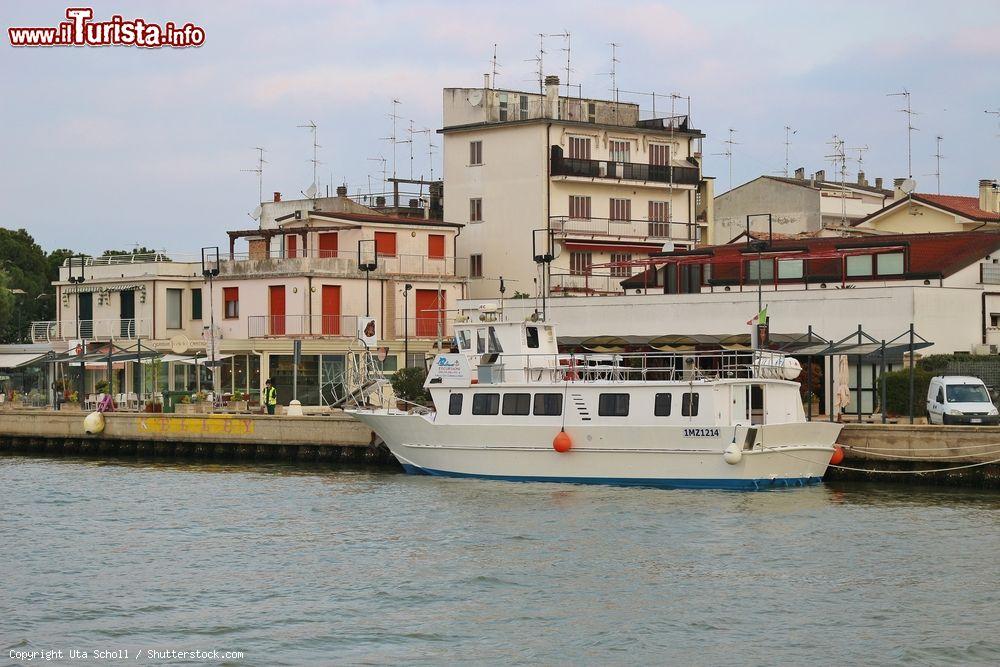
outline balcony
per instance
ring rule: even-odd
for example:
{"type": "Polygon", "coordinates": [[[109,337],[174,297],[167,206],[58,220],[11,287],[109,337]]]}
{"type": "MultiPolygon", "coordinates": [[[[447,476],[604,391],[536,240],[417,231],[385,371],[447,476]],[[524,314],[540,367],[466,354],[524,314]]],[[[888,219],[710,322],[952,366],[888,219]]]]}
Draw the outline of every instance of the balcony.
{"type": "Polygon", "coordinates": [[[253,315],[248,317],[248,338],[288,338],[311,337],[342,337],[355,338],[357,333],[357,316],[331,315],[253,315]]]}
{"type": "MultiPolygon", "coordinates": [[[[291,257],[252,257],[247,254],[234,254],[232,259],[223,259],[220,263],[220,276],[231,276],[318,273],[348,277],[364,277],[358,266],[358,251],[311,250],[297,252],[291,257]]],[[[468,274],[468,258],[444,257],[431,257],[426,255],[406,254],[385,255],[381,254],[376,259],[376,269],[372,272],[371,277],[396,275],[421,276],[449,279],[456,279],[468,274]]],[[[366,262],[371,261],[371,255],[363,252],[362,257],[366,262]]]]}
{"type": "Polygon", "coordinates": [[[551,175],[597,179],[638,181],[668,184],[697,186],[700,181],[699,167],[688,167],[665,166],[637,163],[558,157],[553,156],[551,163],[551,175]]]}
{"type": "Polygon", "coordinates": [[[606,274],[601,275],[568,273],[570,274],[551,274],[549,282],[549,293],[553,296],[578,294],[576,295],[600,295],[623,294],[624,290],[620,283],[627,279],[629,275],[614,276],[606,274]]]}
{"type": "Polygon", "coordinates": [[[152,334],[150,322],[144,319],[92,319],[86,320],[37,321],[32,323],[30,329],[32,343],[45,343],[76,340],[134,340],[138,338],[150,338],[152,334]]]}
{"type": "Polygon", "coordinates": [[[580,235],[593,237],[597,236],[636,239],[670,240],[693,243],[699,240],[699,229],[696,223],[673,221],[623,220],[603,218],[577,218],[566,216],[553,216],[550,221],[550,228],[554,234],[562,236],[580,235]]]}

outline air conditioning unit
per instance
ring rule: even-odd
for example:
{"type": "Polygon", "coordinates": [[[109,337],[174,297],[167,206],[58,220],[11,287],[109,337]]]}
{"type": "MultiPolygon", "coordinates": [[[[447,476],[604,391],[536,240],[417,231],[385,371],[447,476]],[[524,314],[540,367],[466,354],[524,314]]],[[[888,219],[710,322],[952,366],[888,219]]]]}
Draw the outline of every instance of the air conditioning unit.
{"type": "Polygon", "coordinates": [[[975,344],[971,346],[971,353],[974,355],[984,356],[982,355],[997,354],[997,345],[979,344],[975,344]]]}
{"type": "Polygon", "coordinates": [[[598,166],[598,177],[607,177],[607,165],[604,163],[600,163],[598,166]]]}

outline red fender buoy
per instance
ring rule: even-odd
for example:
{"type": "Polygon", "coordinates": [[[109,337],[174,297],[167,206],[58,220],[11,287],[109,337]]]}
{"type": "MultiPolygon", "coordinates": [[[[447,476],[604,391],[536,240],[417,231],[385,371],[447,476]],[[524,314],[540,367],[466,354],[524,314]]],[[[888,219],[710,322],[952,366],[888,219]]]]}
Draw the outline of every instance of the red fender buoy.
{"type": "Polygon", "coordinates": [[[562,429],[555,437],[553,441],[553,447],[557,452],[562,453],[569,452],[572,447],[572,441],[569,435],[562,429]]]}
{"type": "Polygon", "coordinates": [[[839,465],[844,459],[844,451],[841,446],[835,445],[833,453],[830,460],[830,465],[839,465]]]}

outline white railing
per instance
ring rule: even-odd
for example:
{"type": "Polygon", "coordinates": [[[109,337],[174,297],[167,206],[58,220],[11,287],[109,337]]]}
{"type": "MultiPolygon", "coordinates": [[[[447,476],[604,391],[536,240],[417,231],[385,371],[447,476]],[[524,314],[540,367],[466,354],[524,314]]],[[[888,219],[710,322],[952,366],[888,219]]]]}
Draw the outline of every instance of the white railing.
{"type": "MultiPolygon", "coordinates": [[[[83,260],[84,266],[105,266],[129,264],[171,262],[200,262],[200,257],[192,254],[157,252],[152,253],[133,253],[120,255],[84,256],[83,260]]],[[[80,260],[79,255],[65,259],[62,264],[63,267],[80,267],[80,260]]]]}
{"type": "Polygon", "coordinates": [[[623,294],[624,292],[621,282],[629,278],[629,275],[611,276],[606,273],[602,275],[588,274],[551,274],[549,282],[549,291],[550,295],[571,294],[575,293],[582,294],[623,294]]]}
{"type": "Polygon", "coordinates": [[[357,334],[357,316],[331,315],[252,315],[248,317],[248,338],[316,337],[347,337],[354,338],[357,334]]]}
{"type": "Polygon", "coordinates": [[[133,340],[137,338],[150,338],[152,334],[150,321],[143,319],[92,319],[82,320],[35,321],[30,326],[32,343],[46,343],[55,341],[80,340],[133,340]]]}
{"type": "Polygon", "coordinates": [[[552,216],[550,225],[553,232],[560,235],[569,235],[576,234],[588,236],[605,236],[618,238],[655,239],[659,241],[666,239],[692,243],[697,242],[699,235],[697,223],[675,221],[637,220],[639,219],[621,220],[602,218],[580,218],[564,216],[552,216]]]}
{"type": "MultiPolygon", "coordinates": [[[[232,275],[298,272],[309,270],[363,276],[358,267],[357,251],[328,251],[312,249],[306,251],[296,251],[291,256],[271,257],[252,256],[247,253],[235,253],[230,260],[228,254],[220,263],[221,275],[232,275]]],[[[415,275],[451,278],[468,276],[468,258],[434,257],[416,254],[374,255],[363,252],[362,259],[364,264],[375,263],[371,276],[392,275],[415,275]]]]}

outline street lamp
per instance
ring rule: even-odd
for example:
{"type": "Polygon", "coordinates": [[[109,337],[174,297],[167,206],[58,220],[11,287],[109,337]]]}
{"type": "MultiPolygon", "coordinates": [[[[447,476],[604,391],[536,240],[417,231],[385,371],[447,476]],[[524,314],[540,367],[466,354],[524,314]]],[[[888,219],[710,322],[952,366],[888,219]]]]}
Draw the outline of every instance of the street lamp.
{"type": "Polygon", "coordinates": [[[542,320],[545,321],[546,317],[546,295],[548,288],[548,283],[547,279],[550,273],[550,266],[555,257],[552,246],[552,237],[549,229],[545,228],[532,230],[532,254],[535,262],[543,267],[542,276],[541,292],[542,296],[542,320]],[[545,238],[541,248],[538,247],[537,236],[540,231],[546,234],[545,238]]]}
{"type": "Polygon", "coordinates": [[[68,281],[72,284],[77,286],[76,293],[76,338],[81,340],[80,301],[80,285],[85,282],[85,277],[84,273],[86,256],[82,254],[69,257],[69,274],[68,281]],[[75,260],[79,260],[79,266],[80,272],[77,276],[74,271],[75,260]]]}
{"type": "MultiPolygon", "coordinates": [[[[21,314],[23,307],[23,302],[22,307],[17,309],[17,326],[15,336],[15,342],[19,343],[22,342],[21,333],[21,314]]],[[[17,288],[7,290],[13,295],[23,297],[27,294],[24,289],[17,288]]]]}
{"type": "Polygon", "coordinates": [[[413,285],[409,283],[406,283],[403,290],[404,300],[404,368],[408,366],[409,355],[408,348],[408,316],[409,312],[408,305],[408,292],[413,289],[413,285]]]}
{"type": "Polygon", "coordinates": [[[358,241],[358,268],[365,273],[366,301],[366,310],[365,317],[370,317],[370,300],[369,277],[371,272],[377,270],[377,245],[375,239],[362,239],[358,241]],[[371,259],[370,263],[362,260],[362,244],[372,244],[371,259]]]}
{"type": "MultiPolygon", "coordinates": [[[[212,387],[213,393],[217,388],[214,312],[214,299],[213,278],[219,275],[219,247],[202,247],[201,252],[201,262],[202,274],[208,283],[210,300],[210,336],[209,340],[210,348],[210,360],[212,376],[212,387]]],[[[198,381],[200,391],[200,371],[197,371],[198,381]]]]}

